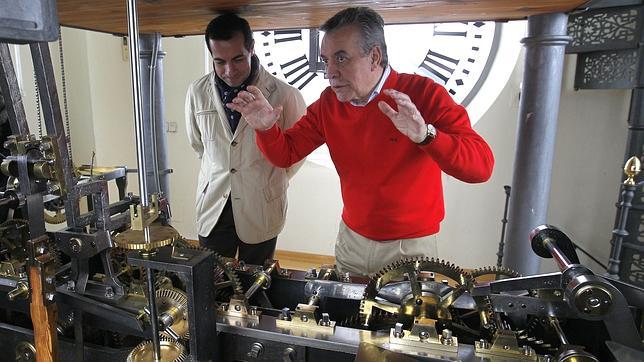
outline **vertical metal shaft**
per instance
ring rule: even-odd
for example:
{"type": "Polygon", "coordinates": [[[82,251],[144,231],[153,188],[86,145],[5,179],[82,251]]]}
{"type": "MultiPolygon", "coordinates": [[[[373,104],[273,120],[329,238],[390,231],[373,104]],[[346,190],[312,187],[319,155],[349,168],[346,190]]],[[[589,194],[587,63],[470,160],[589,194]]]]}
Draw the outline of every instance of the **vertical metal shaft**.
{"type": "Polygon", "coordinates": [[[622,200],[620,204],[618,223],[617,228],[612,231],[613,235],[612,246],[607,268],[607,272],[610,277],[617,279],[619,279],[621,259],[622,245],[625,238],[629,236],[629,232],[627,230],[627,222],[630,208],[632,207],[632,202],[636,189],[636,185],[624,185],[624,188],[622,192],[622,200]]]}
{"type": "Polygon", "coordinates": [[[128,40],[131,74],[131,80],[133,100],[136,144],[138,175],[140,198],[142,207],[149,206],[147,187],[147,171],[144,156],[145,152],[144,148],[143,137],[144,133],[141,104],[140,76],[139,57],[139,47],[138,28],[136,8],[136,0],[127,0],[128,20],[128,40]]]}
{"type": "Polygon", "coordinates": [[[19,88],[17,76],[13,66],[11,55],[9,49],[8,44],[4,43],[0,43],[0,90],[4,97],[5,108],[8,114],[11,130],[13,134],[26,136],[29,135],[29,129],[23,104],[22,96],[19,88]]]}
{"type": "Polygon", "coordinates": [[[540,263],[538,256],[533,254],[529,244],[525,242],[533,228],[546,222],[551,183],[552,165],[555,148],[555,140],[563,70],[565,48],[571,39],[567,34],[567,15],[561,13],[530,16],[528,20],[528,35],[522,41],[526,49],[525,62],[518,126],[510,207],[504,265],[525,275],[538,274],[540,263]]]}
{"type": "MultiPolygon", "coordinates": [[[[145,153],[143,138],[144,133],[141,104],[141,102],[139,55],[138,28],[136,6],[136,0],[127,0],[128,30],[128,39],[131,73],[131,80],[133,100],[136,144],[138,175],[140,198],[141,205],[144,210],[149,205],[147,187],[147,173],[144,155],[145,153]]],[[[147,281],[147,285],[149,296],[150,322],[151,323],[153,348],[153,357],[155,361],[160,361],[160,345],[158,331],[158,324],[155,297],[155,292],[152,269],[146,267],[147,281]]],[[[147,227],[142,231],[146,234],[146,241],[149,230],[147,227]]]]}
{"type": "Polygon", "coordinates": [[[504,185],[505,194],[506,194],[505,204],[502,222],[502,226],[500,239],[499,246],[497,254],[497,267],[501,267],[502,265],[504,253],[504,248],[506,229],[508,219],[507,219],[509,203],[510,196],[511,186],[507,185],[504,185]]]}
{"type": "Polygon", "coordinates": [[[144,131],[143,140],[146,147],[144,156],[148,173],[147,184],[148,192],[162,194],[169,200],[169,187],[170,171],[168,165],[168,151],[165,124],[163,76],[163,60],[166,54],[162,49],[161,33],[140,33],[139,38],[140,49],[139,58],[141,73],[141,94],[144,131]]]}
{"type": "Polygon", "coordinates": [[[161,361],[158,321],[155,299],[156,295],[153,274],[151,268],[146,268],[147,280],[147,285],[149,297],[150,322],[153,336],[152,337],[153,344],[154,350],[154,361],[161,361]]]}

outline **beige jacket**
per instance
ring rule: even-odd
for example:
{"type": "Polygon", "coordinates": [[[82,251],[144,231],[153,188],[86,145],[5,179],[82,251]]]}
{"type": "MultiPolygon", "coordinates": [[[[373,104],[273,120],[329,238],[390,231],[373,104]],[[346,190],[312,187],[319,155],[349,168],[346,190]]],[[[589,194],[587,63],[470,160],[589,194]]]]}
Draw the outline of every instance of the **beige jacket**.
{"type": "MultiPolygon", "coordinates": [[[[295,165],[289,169],[276,168],[265,158],[255,143],[255,132],[242,117],[234,134],[232,134],[215,81],[215,74],[211,72],[192,83],[188,89],[185,106],[187,134],[192,147],[196,151],[201,162],[196,193],[196,208],[198,232],[201,236],[209,235],[220,216],[228,197],[232,197],[233,212],[237,234],[244,243],[255,244],[273,238],[283,229],[287,206],[287,188],[290,176],[302,165],[295,165]]],[[[305,113],[306,107],[304,100],[298,90],[271,75],[260,65],[255,84],[273,106],[283,105],[284,109],[277,124],[283,129],[289,128],[305,113]]]]}

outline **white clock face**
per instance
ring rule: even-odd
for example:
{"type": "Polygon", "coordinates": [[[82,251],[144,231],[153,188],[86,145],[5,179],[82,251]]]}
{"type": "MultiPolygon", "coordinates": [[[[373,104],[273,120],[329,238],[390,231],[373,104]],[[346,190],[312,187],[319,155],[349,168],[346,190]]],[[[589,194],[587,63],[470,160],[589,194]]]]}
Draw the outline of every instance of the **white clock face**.
{"type": "MultiPolygon", "coordinates": [[[[429,77],[444,85],[455,101],[465,105],[472,99],[478,89],[496,49],[498,34],[495,22],[462,22],[458,23],[395,25],[385,26],[385,34],[388,50],[389,61],[393,69],[402,73],[414,73],[429,77]]],[[[322,72],[311,72],[309,65],[309,29],[304,29],[255,32],[255,49],[261,63],[273,74],[300,89],[308,105],[318,98],[322,90],[329,85],[322,72]]],[[[321,32],[319,40],[324,36],[321,32]]]]}

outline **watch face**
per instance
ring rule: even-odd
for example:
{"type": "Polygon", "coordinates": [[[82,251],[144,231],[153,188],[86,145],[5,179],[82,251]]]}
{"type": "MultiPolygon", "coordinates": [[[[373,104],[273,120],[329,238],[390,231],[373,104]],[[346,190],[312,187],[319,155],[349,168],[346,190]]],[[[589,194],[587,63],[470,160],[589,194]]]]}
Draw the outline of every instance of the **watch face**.
{"type": "MultiPolygon", "coordinates": [[[[385,26],[385,34],[388,50],[389,61],[393,69],[402,73],[414,73],[428,77],[445,86],[456,102],[466,105],[476,93],[485,75],[494,54],[499,36],[495,22],[461,22],[455,23],[396,25],[385,26]]],[[[313,71],[319,60],[311,67],[309,58],[310,50],[310,31],[317,30],[297,29],[256,32],[254,35],[256,44],[256,52],[262,64],[273,74],[300,89],[308,105],[318,98],[322,90],[329,85],[322,71],[313,71]]],[[[319,33],[320,42],[324,33],[319,33]]]]}

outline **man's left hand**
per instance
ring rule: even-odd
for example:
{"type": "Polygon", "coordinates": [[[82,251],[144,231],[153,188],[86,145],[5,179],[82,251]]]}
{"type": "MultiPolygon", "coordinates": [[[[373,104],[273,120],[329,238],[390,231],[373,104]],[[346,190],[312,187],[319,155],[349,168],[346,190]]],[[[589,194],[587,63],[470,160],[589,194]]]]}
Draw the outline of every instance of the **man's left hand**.
{"type": "Polygon", "coordinates": [[[408,137],[412,142],[417,143],[424,141],[427,133],[427,127],[422,116],[407,94],[391,89],[386,89],[382,91],[394,100],[397,106],[397,111],[385,102],[381,100],[378,104],[379,109],[390,118],[395,127],[402,133],[408,137]]]}

